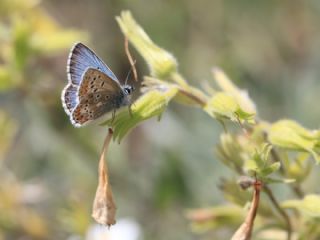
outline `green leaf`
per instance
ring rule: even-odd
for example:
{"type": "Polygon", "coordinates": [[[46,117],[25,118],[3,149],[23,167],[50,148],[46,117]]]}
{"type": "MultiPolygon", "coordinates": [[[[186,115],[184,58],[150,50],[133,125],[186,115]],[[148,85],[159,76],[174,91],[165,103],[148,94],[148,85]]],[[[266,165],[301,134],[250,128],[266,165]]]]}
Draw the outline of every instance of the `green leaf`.
{"type": "Polygon", "coordinates": [[[226,226],[226,225],[235,227],[239,225],[243,220],[245,213],[244,209],[239,207],[233,206],[220,206],[212,208],[196,209],[186,211],[186,216],[189,221],[191,221],[191,225],[192,231],[197,232],[204,232],[226,226]]]}
{"type": "Polygon", "coordinates": [[[15,19],[13,31],[13,45],[15,65],[19,71],[23,70],[26,64],[26,62],[30,54],[30,39],[32,32],[32,27],[28,22],[23,20],[23,19],[17,17],[15,19]]]}
{"type": "Polygon", "coordinates": [[[297,181],[295,179],[291,179],[285,178],[279,179],[267,177],[268,178],[266,178],[262,181],[266,184],[282,183],[293,183],[297,181]]]}
{"type": "Polygon", "coordinates": [[[241,108],[245,112],[249,114],[254,115],[256,114],[256,108],[254,103],[249,97],[247,91],[239,89],[228,77],[222,70],[216,67],[212,71],[214,78],[219,86],[223,91],[228,93],[234,97],[241,108]]]}
{"type": "Polygon", "coordinates": [[[320,196],[315,194],[305,195],[304,199],[300,200],[289,200],[282,202],[282,207],[287,208],[293,208],[299,211],[306,216],[312,218],[320,218],[320,196]]]}
{"type": "Polygon", "coordinates": [[[287,149],[299,151],[304,151],[308,152],[313,156],[317,163],[319,163],[320,159],[319,155],[316,151],[317,144],[319,144],[319,137],[317,131],[311,131],[304,128],[296,122],[289,120],[280,120],[272,125],[269,131],[268,137],[270,142],[274,145],[287,149]]]}
{"type": "Polygon", "coordinates": [[[309,154],[304,152],[301,152],[297,154],[294,159],[289,162],[287,167],[286,168],[287,175],[288,177],[296,179],[297,182],[301,182],[306,179],[309,175],[311,170],[312,170],[313,165],[311,161],[307,161],[309,157],[309,154]]]}
{"type": "Polygon", "coordinates": [[[244,191],[239,185],[239,181],[232,179],[223,178],[220,182],[219,184],[219,188],[223,195],[223,196],[228,202],[233,203],[240,206],[244,206],[247,202],[251,200],[251,195],[250,191],[244,191]]]}
{"type": "Polygon", "coordinates": [[[119,17],[115,17],[123,33],[129,40],[146,61],[149,67],[152,76],[162,79],[168,78],[169,76],[177,71],[177,62],[173,55],[165,50],[156,45],[150,38],[143,29],[134,19],[129,11],[123,11],[119,17]]]}
{"type": "Polygon", "coordinates": [[[260,173],[262,174],[260,175],[267,176],[273,173],[274,172],[279,170],[281,166],[280,162],[277,162],[273,163],[270,165],[262,169],[260,173]]]}
{"type": "Polygon", "coordinates": [[[218,92],[210,99],[209,100],[204,108],[204,109],[209,115],[213,117],[221,120],[226,119],[228,119],[235,122],[241,122],[246,121],[251,122],[254,118],[254,114],[249,113],[244,111],[240,106],[235,98],[229,94],[224,92],[218,92]]]}
{"type": "Polygon", "coordinates": [[[245,161],[248,157],[249,153],[244,149],[243,144],[240,139],[233,135],[226,133],[223,134],[221,134],[220,139],[220,143],[217,145],[216,150],[216,154],[218,155],[218,159],[224,163],[225,165],[234,170],[241,173],[243,165],[245,161]]]}
{"type": "Polygon", "coordinates": [[[263,151],[260,152],[256,150],[252,157],[245,162],[245,168],[247,171],[260,172],[261,172],[263,168],[264,168],[266,164],[265,163],[265,159],[263,157],[263,151]]]}
{"type": "Polygon", "coordinates": [[[235,113],[239,108],[239,106],[234,98],[226,93],[221,92],[216,94],[210,99],[205,107],[205,111],[207,111],[207,113],[213,117],[220,118],[226,118],[235,121],[236,117],[235,113]]]}
{"type": "Polygon", "coordinates": [[[258,151],[258,150],[253,154],[252,158],[248,159],[245,163],[245,169],[250,172],[257,174],[259,178],[265,178],[269,175],[279,170],[280,166],[281,166],[280,162],[269,163],[268,161],[271,149],[272,149],[272,145],[268,144],[264,144],[262,148],[262,150],[258,151]]]}
{"type": "Polygon", "coordinates": [[[109,120],[102,124],[107,124],[112,127],[114,132],[113,136],[115,140],[117,139],[119,143],[127,133],[133,128],[141,122],[155,116],[159,116],[163,113],[166,108],[168,103],[176,94],[178,90],[177,88],[169,85],[165,85],[160,88],[151,90],[143,95],[136,101],[131,106],[131,115],[128,109],[124,109],[124,110],[118,113],[113,121],[109,120]]]}

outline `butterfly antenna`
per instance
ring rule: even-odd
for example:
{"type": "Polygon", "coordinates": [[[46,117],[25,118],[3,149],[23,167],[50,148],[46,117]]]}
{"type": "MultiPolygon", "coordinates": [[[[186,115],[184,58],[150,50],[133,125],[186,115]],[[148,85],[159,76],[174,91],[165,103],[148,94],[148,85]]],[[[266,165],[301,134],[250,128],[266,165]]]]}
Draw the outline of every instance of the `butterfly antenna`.
{"type": "Polygon", "coordinates": [[[131,67],[128,73],[125,81],[125,85],[126,85],[129,78],[133,70],[134,66],[136,62],[136,61],[135,59],[132,66],[131,64],[131,67]]]}

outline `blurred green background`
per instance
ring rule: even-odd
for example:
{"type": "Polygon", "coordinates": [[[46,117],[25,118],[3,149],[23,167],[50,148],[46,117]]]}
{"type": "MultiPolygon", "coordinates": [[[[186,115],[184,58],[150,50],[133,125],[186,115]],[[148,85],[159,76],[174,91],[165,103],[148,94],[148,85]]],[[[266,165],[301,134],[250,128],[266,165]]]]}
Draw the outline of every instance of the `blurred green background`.
{"type": "MultiPolygon", "coordinates": [[[[61,105],[60,94],[66,82],[66,63],[69,50],[75,41],[82,41],[95,50],[120,79],[124,79],[130,67],[124,51],[124,40],[115,20],[122,10],[128,9],[155,42],[175,55],[179,63],[180,72],[195,86],[212,81],[211,68],[217,66],[223,68],[239,87],[247,89],[256,103],[261,118],[272,122],[280,118],[291,118],[310,128],[319,128],[320,56],[320,1],[257,1],[165,0],[161,1],[151,0],[130,1],[120,0],[65,1],[59,0],[0,0],[0,217],[0,239],[121,239],[94,226],[91,209],[97,183],[97,166],[100,152],[107,129],[94,125],[79,129],[73,128],[61,105]]],[[[212,206],[226,202],[218,188],[220,179],[231,174],[214,156],[214,147],[222,130],[221,126],[199,110],[182,106],[172,103],[160,122],[153,119],[144,123],[132,131],[120,145],[112,143],[108,155],[110,179],[118,209],[117,218],[120,223],[126,221],[112,232],[138,231],[139,239],[214,239],[216,232],[201,234],[192,233],[184,214],[186,209],[212,206]]],[[[142,58],[132,48],[132,53],[136,59],[140,79],[149,72],[142,58]]],[[[222,232],[223,239],[230,237],[230,232],[222,232]]],[[[286,191],[278,195],[285,198],[286,191]]]]}

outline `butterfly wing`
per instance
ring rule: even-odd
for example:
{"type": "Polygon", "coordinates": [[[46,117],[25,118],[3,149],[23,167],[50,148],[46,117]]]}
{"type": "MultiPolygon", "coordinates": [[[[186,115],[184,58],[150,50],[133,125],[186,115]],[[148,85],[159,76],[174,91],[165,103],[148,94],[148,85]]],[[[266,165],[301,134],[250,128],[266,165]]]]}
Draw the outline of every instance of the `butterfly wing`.
{"type": "Polygon", "coordinates": [[[75,127],[80,127],[90,122],[98,119],[104,115],[111,112],[115,110],[117,108],[111,103],[117,98],[114,96],[110,95],[110,93],[105,91],[101,92],[88,94],[86,97],[84,97],[82,102],[78,104],[70,116],[70,119],[72,123],[75,127]],[[99,99],[103,99],[107,98],[111,101],[107,103],[102,103],[99,99]]]}
{"type": "Polygon", "coordinates": [[[67,66],[68,80],[68,84],[63,90],[61,96],[63,106],[66,113],[70,115],[71,113],[79,103],[78,94],[78,87],[82,81],[84,74],[88,68],[94,68],[99,70],[103,72],[111,79],[117,83],[119,82],[114,74],[108,67],[95,53],[82,43],[76,43],[71,50],[69,56],[67,66]]]}
{"type": "Polygon", "coordinates": [[[76,43],[71,50],[69,56],[67,66],[68,79],[69,83],[71,83],[75,85],[79,85],[81,83],[83,75],[88,68],[94,68],[99,70],[103,72],[113,80],[119,82],[117,78],[114,74],[102,60],[90,49],[82,43],[76,43]]]}
{"type": "Polygon", "coordinates": [[[111,93],[120,94],[122,91],[120,84],[112,79],[107,75],[101,71],[98,70],[93,68],[88,68],[82,78],[82,82],[80,84],[78,94],[80,101],[82,100],[80,99],[90,93],[94,93],[102,91],[108,91],[111,93]]]}
{"type": "Polygon", "coordinates": [[[125,97],[126,97],[118,82],[116,82],[104,73],[96,69],[90,68],[89,67],[83,76],[83,79],[79,87],[78,94],[79,103],[72,112],[70,116],[71,121],[75,127],[79,127],[84,125],[92,121],[97,119],[105,114],[114,110],[121,106],[124,101],[125,97]]]}
{"type": "Polygon", "coordinates": [[[69,115],[79,102],[78,99],[77,94],[78,96],[78,87],[73,85],[74,84],[68,84],[63,90],[61,95],[62,103],[64,109],[67,114],[68,115],[69,115]]]}

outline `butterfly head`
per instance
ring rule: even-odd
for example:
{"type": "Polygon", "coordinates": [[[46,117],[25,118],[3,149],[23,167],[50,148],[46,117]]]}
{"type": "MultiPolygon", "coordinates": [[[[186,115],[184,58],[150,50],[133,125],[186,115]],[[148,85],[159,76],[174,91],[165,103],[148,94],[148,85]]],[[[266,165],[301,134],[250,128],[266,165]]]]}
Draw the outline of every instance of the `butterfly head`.
{"type": "Polygon", "coordinates": [[[127,95],[131,95],[132,93],[135,89],[133,86],[129,85],[125,84],[127,85],[122,86],[122,88],[125,94],[127,95]]]}

